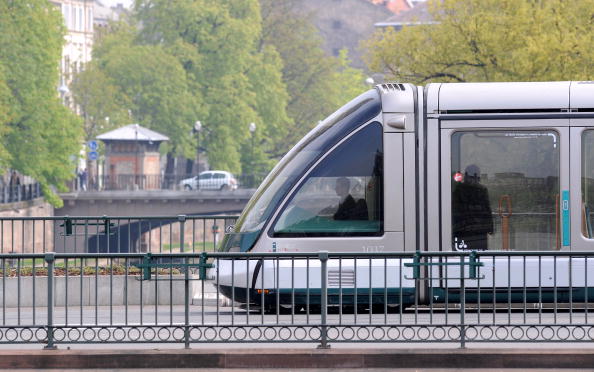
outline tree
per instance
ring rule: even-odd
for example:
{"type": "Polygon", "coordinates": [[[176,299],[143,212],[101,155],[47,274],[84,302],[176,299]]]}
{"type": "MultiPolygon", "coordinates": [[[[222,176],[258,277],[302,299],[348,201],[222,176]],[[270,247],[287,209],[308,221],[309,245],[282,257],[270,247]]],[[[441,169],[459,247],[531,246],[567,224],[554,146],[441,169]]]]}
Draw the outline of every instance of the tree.
{"type": "Polygon", "coordinates": [[[0,132],[3,128],[1,121],[5,121],[8,130],[3,133],[0,141],[4,147],[0,149],[0,155],[9,166],[35,178],[39,182],[48,201],[59,207],[62,203],[51,186],[64,190],[64,181],[72,179],[74,168],[72,157],[79,152],[82,135],[80,119],[61,104],[57,93],[59,66],[64,38],[64,29],[62,16],[52,3],[44,0],[0,1],[0,84],[0,132]]]}
{"type": "Polygon", "coordinates": [[[265,151],[267,143],[275,143],[275,136],[284,134],[283,123],[288,120],[285,111],[287,96],[280,72],[282,64],[274,50],[269,48],[261,50],[256,49],[261,30],[260,8],[256,0],[242,1],[224,0],[184,0],[172,2],[165,0],[139,0],[136,4],[137,17],[144,27],[139,37],[144,43],[162,45],[177,57],[198,91],[203,92],[204,112],[198,117],[205,125],[204,143],[211,166],[236,172],[255,172],[253,168],[256,163],[240,149],[252,140],[247,129],[250,122],[256,122],[259,131],[268,135],[259,137],[258,150],[265,151]]]}
{"type": "Polygon", "coordinates": [[[85,142],[94,139],[100,134],[111,129],[128,124],[130,120],[126,107],[130,107],[130,103],[129,99],[121,90],[113,80],[108,77],[104,71],[98,67],[96,63],[91,62],[87,66],[85,70],[77,74],[72,82],[71,89],[73,96],[75,102],[80,106],[84,122],[84,136],[85,142]]]}
{"type": "Polygon", "coordinates": [[[310,22],[311,15],[302,13],[296,2],[289,0],[261,0],[263,27],[263,31],[259,43],[260,47],[273,46],[279,53],[284,64],[282,72],[289,96],[287,111],[291,120],[287,122],[287,135],[279,139],[271,155],[276,157],[280,157],[321,120],[366,89],[362,71],[349,67],[346,51],[342,51],[338,59],[327,55],[322,48],[322,41],[316,29],[310,22]]]}
{"type": "Polygon", "coordinates": [[[377,33],[367,44],[367,60],[371,70],[388,73],[392,79],[422,84],[430,82],[575,80],[593,79],[594,74],[594,52],[591,47],[594,40],[594,0],[571,1],[557,0],[440,0],[430,2],[430,11],[434,20],[433,24],[404,27],[400,32],[389,29],[377,33]]]}

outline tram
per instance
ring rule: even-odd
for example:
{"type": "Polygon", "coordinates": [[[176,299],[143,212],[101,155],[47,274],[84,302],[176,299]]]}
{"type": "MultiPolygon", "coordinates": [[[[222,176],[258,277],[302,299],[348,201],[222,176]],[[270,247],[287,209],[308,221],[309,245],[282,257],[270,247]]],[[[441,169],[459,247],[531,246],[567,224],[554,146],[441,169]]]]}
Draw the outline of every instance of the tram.
{"type": "MultiPolygon", "coordinates": [[[[560,301],[572,287],[583,289],[571,294],[575,301],[587,301],[588,291],[594,287],[594,260],[545,256],[547,252],[594,251],[594,81],[572,82],[460,83],[429,84],[425,87],[396,83],[381,84],[359,96],[321,122],[289,151],[261,184],[230,233],[225,236],[220,250],[228,252],[403,252],[510,251],[543,252],[541,257],[493,257],[482,264],[483,280],[467,281],[466,287],[499,301],[498,292],[523,291],[522,302],[531,296],[534,302],[554,301],[560,301]]],[[[450,291],[450,302],[461,280],[442,280],[461,276],[460,268],[455,266],[431,268],[434,281],[420,283],[412,278],[411,259],[331,259],[328,264],[329,291],[336,285],[342,290],[369,290],[360,293],[359,300],[396,302],[400,305],[443,301],[450,291]],[[367,293],[381,287],[383,295],[373,299],[367,293]]],[[[293,305],[305,298],[303,289],[319,291],[320,282],[312,268],[320,266],[313,261],[293,260],[219,260],[211,271],[221,292],[236,301],[258,303],[262,294],[278,297],[268,302],[293,305]]]]}

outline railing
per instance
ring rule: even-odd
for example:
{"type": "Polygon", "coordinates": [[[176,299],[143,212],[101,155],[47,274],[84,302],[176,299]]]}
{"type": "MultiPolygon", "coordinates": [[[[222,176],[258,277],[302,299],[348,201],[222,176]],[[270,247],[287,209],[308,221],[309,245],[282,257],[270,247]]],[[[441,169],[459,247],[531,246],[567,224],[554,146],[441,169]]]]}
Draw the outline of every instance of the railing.
{"type": "Polygon", "coordinates": [[[196,174],[180,175],[142,174],[131,174],[103,175],[99,177],[92,177],[89,179],[77,179],[71,182],[70,187],[71,191],[84,191],[119,190],[181,190],[185,191],[208,190],[232,190],[235,188],[257,188],[267,174],[263,173],[261,174],[245,174],[234,176],[235,185],[232,185],[224,179],[204,179],[199,182],[193,181],[182,183],[182,181],[191,179],[196,177],[196,174]]]}
{"type": "Polygon", "coordinates": [[[49,252],[84,253],[164,253],[213,251],[221,239],[227,228],[235,222],[238,216],[228,215],[210,215],[194,216],[176,215],[178,216],[122,217],[103,216],[99,217],[0,217],[0,253],[45,253],[49,252]]]}
{"type": "Polygon", "coordinates": [[[36,343],[51,348],[61,344],[95,343],[183,343],[187,347],[195,343],[238,343],[271,342],[314,343],[326,348],[333,343],[367,342],[388,343],[457,343],[463,347],[468,343],[517,342],[592,342],[594,335],[591,299],[594,295],[594,254],[587,252],[480,252],[418,253],[235,253],[203,252],[166,254],[44,254],[0,255],[0,344],[36,343]]]}
{"type": "Polygon", "coordinates": [[[12,185],[4,186],[0,187],[0,203],[4,204],[32,200],[43,196],[41,190],[39,183],[30,183],[32,184],[27,184],[11,186],[12,185]]]}

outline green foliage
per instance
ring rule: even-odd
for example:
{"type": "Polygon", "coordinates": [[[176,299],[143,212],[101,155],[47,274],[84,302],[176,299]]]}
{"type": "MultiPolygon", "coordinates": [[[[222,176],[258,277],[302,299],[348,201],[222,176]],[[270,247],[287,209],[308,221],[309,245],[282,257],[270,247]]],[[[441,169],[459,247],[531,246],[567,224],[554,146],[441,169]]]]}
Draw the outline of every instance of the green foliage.
{"type": "Polygon", "coordinates": [[[74,166],[70,156],[78,153],[82,136],[80,120],[61,104],[57,93],[59,65],[64,37],[62,16],[52,3],[44,0],[0,1],[0,84],[0,128],[1,138],[0,155],[4,164],[33,177],[40,182],[49,202],[57,206],[61,206],[61,200],[52,192],[52,186],[62,188],[64,181],[72,177],[74,166]]]}
{"type": "Polygon", "coordinates": [[[387,72],[393,79],[417,83],[440,82],[492,81],[584,80],[592,79],[594,75],[594,52],[591,47],[594,41],[594,0],[567,1],[563,0],[439,0],[430,2],[430,8],[435,24],[404,27],[399,33],[390,28],[378,33],[367,44],[369,51],[367,58],[370,68],[376,71],[387,72]]]}
{"type": "Polygon", "coordinates": [[[82,73],[77,74],[71,86],[74,100],[80,106],[83,113],[85,142],[95,138],[96,136],[114,128],[130,124],[130,120],[126,107],[130,107],[130,103],[128,98],[106,73],[95,64],[90,62],[82,73]]]}
{"type": "Polygon", "coordinates": [[[161,46],[143,45],[122,45],[111,50],[105,57],[105,73],[113,79],[130,102],[129,107],[135,120],[143,125],[161,132],[169,136],[172,152],[177,155],[186,155],[191,154],[191,138],[189,134],[197,115],[195,97],[189,90],[184,69],[176,58],[167,53],[161,46]]]}
{"type": "Polygon", "coordinates": [[[312,25],[298,12],[285,13],[289,1],[255,0],[236,1],[232,0],[136,0],[131,21],[111,24],[112,33],[102,34],[95,46],[94,58],[88,69],[77,78],[73,91],[79,102],[85,103],[87,137],[95,137],[97,126],[105,116],[124,118],[129,108],[137,122],[171,137],[171,144],[164,149],[171,154],[193,157],[196,152],[197,140],[190,134],[194,122],[199,119],[203,125],[200,146],[206,150],[211,167],[235,172],[256,173],[267,172],[277,159],[320,120],[365,89],[363,72],[349,67],[346,51],[338,58],[326,56],[320,46],[321,42],[312,25]],[[258,129],[252,134],[248,129],[252,121],[258,129]],[[121,114],[108,114],[112,110],[121,114]]]}
{"type": "Polygon", "coordinates": [[[260,42],[261,46],[272,46],[278,51],[284,64],[282,72],[289,96],[287,111],[290,120],[286,124],[286,135],[278,139],[271,155],[281,156],[322,119],[365,90],[363,72],[348,66],[347,52],[343,50],[338,58],[330,57],[321,49],[322,41],[316,29],[308,20],[309,15],[301,13],[293,0],[261,0],[263,24],[263,31],[260,42]]]}
{"type": "Polygon", "coordinates": [[[202,100],[205,110],[195,119],[200,119],[204,125],[203,147],[207,150],[209,161],[212,167],[237,172],[253,172],[256,164],[263,169],[270,166],[265,155],[278,137],[284,135],[284,122],[288,121],[285,111],[287,96],[280,72],[282,65],[277,53],[271,48],[257,50],[257,43],[261,30],[260,8],[257,0],[243,1],[188,0],[172,2],[164,0],[143,0],[136,3],[138,18],[143,23],[143,31],[140,37],[143,42],[164,44],[178,58],[193,81],[193,86],[203,93],[202,100]],[[246,154],[245,147],[252,139],[248,129],[249,122],[256,122],[259,131],[267,135],[258,137],[256,162],[246,154]]]}

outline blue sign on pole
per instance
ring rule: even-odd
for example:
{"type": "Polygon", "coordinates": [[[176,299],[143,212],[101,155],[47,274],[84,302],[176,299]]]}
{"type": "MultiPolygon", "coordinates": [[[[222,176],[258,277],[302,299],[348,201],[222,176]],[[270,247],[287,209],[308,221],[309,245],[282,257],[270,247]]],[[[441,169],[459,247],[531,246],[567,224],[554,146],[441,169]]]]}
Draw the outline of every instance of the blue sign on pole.
{"type": "Polygon", "coordinates": [[[92,151],[88,153],[88,159],[92,161],[97,160],[98,158],[98,153],[96,151],[92,151]]]}
{"type": "Polygon", "coordinates": [[[98,149],[98,145],[97,141],[93,140],[92,140],[87,143],[87,144],[90,150],[94,152],[98,149]]]}

